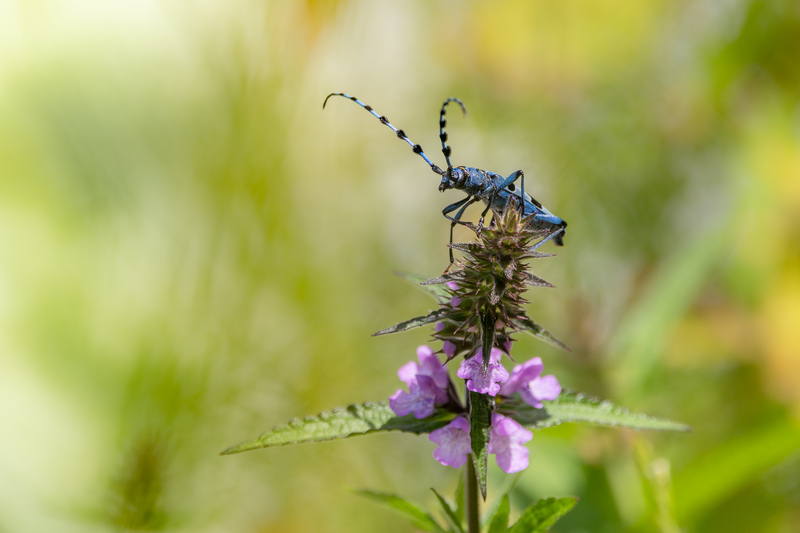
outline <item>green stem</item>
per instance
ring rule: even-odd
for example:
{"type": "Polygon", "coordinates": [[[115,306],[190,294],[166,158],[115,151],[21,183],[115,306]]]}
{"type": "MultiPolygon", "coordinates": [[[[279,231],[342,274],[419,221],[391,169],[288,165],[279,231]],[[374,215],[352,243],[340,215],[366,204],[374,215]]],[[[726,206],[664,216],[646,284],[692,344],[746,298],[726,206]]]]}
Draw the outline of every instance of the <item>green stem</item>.
{"type": "Polygon", "coordinates": [[[466,477],[465,481],[466,487],[464,495],[468,529],[469,533],[480,533],[479,509],[477,477],[472,455],[470,454],[467,461],[465,473],[466,477]]]}

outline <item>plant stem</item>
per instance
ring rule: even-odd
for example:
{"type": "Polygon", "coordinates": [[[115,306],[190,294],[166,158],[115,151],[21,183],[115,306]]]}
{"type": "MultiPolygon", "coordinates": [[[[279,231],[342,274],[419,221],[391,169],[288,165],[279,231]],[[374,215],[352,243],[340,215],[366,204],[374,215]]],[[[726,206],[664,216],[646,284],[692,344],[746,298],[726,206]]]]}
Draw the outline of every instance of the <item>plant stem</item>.
{"type": "Polygon", "coordinates": [[[465,478],[466,489],[464,493],[468,530],[469,533],[479,533],[480,529],[478,493],[477,477],[472,455],[470,455],[466,463],[465,478]]]}

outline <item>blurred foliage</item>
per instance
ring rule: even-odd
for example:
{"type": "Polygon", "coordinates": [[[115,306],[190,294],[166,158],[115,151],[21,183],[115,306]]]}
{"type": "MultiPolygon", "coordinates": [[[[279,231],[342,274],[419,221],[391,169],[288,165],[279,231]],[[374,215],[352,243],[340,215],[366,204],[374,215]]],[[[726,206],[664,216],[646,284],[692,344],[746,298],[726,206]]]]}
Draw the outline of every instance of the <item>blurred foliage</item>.
{"type": "MultiPolygon", "coordinates": [[[[800,64],[793,55],[800,42],[800,4],[789,0],[623,1],[374,2],[355,0],[290,2],[6,1],[0,3],[0,423],[0,531],[174,530],[229,531],[408,531],[407,525],[354,496],[347,488],[368,488],[431,503],[430,486],[444,493],[456,484],[456,472],[433,463],[428,441],[396,434],[218,458],[224,446],[295,417],[354,402],[387,398],[398,386],[395,373],[426,333],[375,339],[369,334],[431,307],[425,296],[390,275],[396,269],[435,277],[446,265],[447,224],[440,210],[459,195],[438,195],[435,176],[371,116],[343,101],[320,110],[325,94],[343,90],[374,106],[436,158],[438,108],[448,95],[463,98],[470,115],[449,120],[453,161],[507,174],[524,168],[530,192],[570,224],[565,247],[536,272],[559,288],[531,292],[531,315],[574,349],[568,356],[526,337],[514,348],[517,359],[539,354],[564,385],[694,426],[692,435],[635,434],[594,428],[562,427],[539,432],[531,443],[532,463],[512,495],[512,518],[538,497],[579,496],[580,502],[554,531],[796,531],[800,511],[800,64]]],[[[490,494],[501,495],[507,477],[490,471],[490,494]]]]}

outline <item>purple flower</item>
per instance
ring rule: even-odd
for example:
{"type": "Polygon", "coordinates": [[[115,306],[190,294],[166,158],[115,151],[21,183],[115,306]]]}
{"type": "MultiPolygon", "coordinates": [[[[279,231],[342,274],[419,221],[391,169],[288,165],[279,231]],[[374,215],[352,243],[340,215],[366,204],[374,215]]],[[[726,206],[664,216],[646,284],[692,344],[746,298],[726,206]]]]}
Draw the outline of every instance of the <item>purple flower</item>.
{"type": "Polygon", "coordinates": [[[471,454],[471,444],[469,432],[469,423],[465,417],[458,417],[446,426],[433,431],[429,435],[429,439],[439,446],[433,453],[434,458],[442,464],[448,466],[455,468],[459,468],[466,462],[468,454],[471,454]]]}
{"type": "Polygon", "coordinates": [[[497,395],[501,388],[500,383],[508,379],[509,373],[499,362],[502,352],[496,348],[492,349],[487,370],[484,375],[482,360],[482,349],[479,348],[476,354],[463,362],[457,372],[457,376],[467,380],[466,386],[470,391],[493,396],[497,395]]]}
{"type": "Polygon", "coordinates": [[[496,454],[497,465],[506,473],[514,473],[525,469],[529,464],[528,456],[529,452],[523,443],[530,441],[533,435],[531,431],[527,430],[511,418],[506,417],[497,413],[493,413],[488,450],[490,454],[496,454]]]}
{"type": "Polygon", "coordinates": [[[500,394],[507,396],[519,391],[523,400],[535,408],[543,408],[542,400],[554,400],[560,394],[561,390],[559,382],[553,375],[541,376],[543,366],[541,358],[536,357],[514,368],[508,380],[503,383],[500,389],[500,394]]]}
{"type": "Polygon", "coordinates": [[[430,347],[425,345],[417,347],[417,353],[420,365],[417,375],[422,375],[430,377],[434,382],[436,386],[445,392],[445,397],[442,401],[446,401],[446,392],[449,381],[448,373],[445,365],[443,365],[430,347]]]}
{"type": "Polygon", "coordinates": [[[442,364],[431,348],[423,345],[417,348],[417,353],[420,364],[412,361],[402,366],[398,371],[398,377],[410,388],[408,393],[401,389],[389,398],[390,408],[399,416],[404,416],[413,412],[416,419],[421,419],[431,415],[434,411],[434,406],[446,403],[448,399],[447,391],[449,380],[446,368],[442,364]]]}
{"type": "Polygon", "coordinates": [[[520,365],[515,366],[508,380],[504,382],[501,388],[501,394],[508,396],[522,389],[531,381],[539,377],[543,369],[543,364],[540,357],[535,357],[520,365]]]}
{"type": "Polygon", "coordinates": [[[410,384],[408,393],[399,388],[389,399],[390,408],[399,416],[404,416],[413,412],[415,418],[422,419],[427,417],[433,414],[435,405],[435,395],[431,393],[431,382],[430,378],[422,377],[421,382],[414,381],[410,384]]]}
{"type": "Polygon", "coordinates": [[[528,387],[521,390],[521,395],[524,401],[536,408],[543,408],[542,400],[553,400],[557,398],[561,391],[561,387],[557,379],[554,375],[546,375],[533,380],[528,385],[528,387]]]}

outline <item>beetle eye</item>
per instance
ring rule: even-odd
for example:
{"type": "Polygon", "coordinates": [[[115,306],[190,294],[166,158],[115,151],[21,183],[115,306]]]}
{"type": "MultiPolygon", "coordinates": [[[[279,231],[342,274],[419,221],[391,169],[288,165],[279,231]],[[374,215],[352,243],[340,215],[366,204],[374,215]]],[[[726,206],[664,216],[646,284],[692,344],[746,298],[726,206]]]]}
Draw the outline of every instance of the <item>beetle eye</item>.
{"type": "Polygon", "coordinates": [[[511,183],[512,184],[509,184],[507,188],[508,188],[509,191],[514,192],[516,189],[515,184],[511,183]]]}

